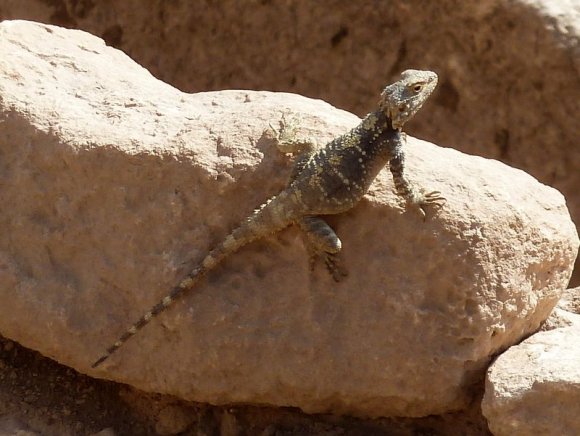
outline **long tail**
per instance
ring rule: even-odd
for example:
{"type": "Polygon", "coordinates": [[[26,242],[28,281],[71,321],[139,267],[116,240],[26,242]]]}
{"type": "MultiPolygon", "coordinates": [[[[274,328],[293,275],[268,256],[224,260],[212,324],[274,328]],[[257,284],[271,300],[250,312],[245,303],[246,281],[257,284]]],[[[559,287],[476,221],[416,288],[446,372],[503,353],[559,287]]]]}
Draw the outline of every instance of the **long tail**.
{"type": "Polygon", "coordinates": [[[265,203],[258,209],[238,227],[234,230],[204,258],[202,262],[195,268],[166,296],[146,313],[125,332],[114,344],[107,348],[106,353],[92,364],[92,368],[96,368],[106,360],[126,342],[158,315],[169,307],[179,297],[185,292],[190,289],[208,272],[215,268],[223,259],[243,246],[255,240],[285,228],[294,220],[293,212],[295,199],[291,193],[284,191],[277,196],[265,203]]]}

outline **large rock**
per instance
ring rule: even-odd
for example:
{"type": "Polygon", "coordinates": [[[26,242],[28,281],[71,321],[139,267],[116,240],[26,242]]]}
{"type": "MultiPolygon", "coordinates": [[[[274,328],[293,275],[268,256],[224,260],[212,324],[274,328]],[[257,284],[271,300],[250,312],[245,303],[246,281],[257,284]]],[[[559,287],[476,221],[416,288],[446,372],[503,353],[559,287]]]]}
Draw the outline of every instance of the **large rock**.
{"type": "MultiPolygon", "coordinates": [[[[565,195],[574,221],[580,223],[580,148],[578,144],[580,125],[576,116],[580,99],[580,3],[576,0],[442,0],[427,2],[423,0],[296,1],[291,3],[259,2],[253,7],[246,7],[238,0],[223,0],[212,2],[150,2],[147,8],[140,7],[139,1],[97,2],[26,0],[0,3],[0,19],[23,18],[85,30],[102,37],[110,44],[124,51],[159,78],[187,92],[227,89],[265,89],[291,92],[324,100],[362,116],[375,101],[387,74],[389,79],[405,68],[424,68],[439,72],[441,83],[428,109],[408,127],[411,133],[466,152],[500,160],[530,173],[541,181],[557,188],[565,195]]],[[[580,286],[580,262],[573,282],[580,286]]]]}
{"type": "Polygon", "coordinates": [[[298,406],[309,412],[331,412],[370,416],[392,415],[421,416],[462,408],[469,399],[469,384],[481,377],[491,355],[534,330],[548,316],[569,279],[579,240],[561,195],[528,175],[491,160],[466,155],[409,137],[408,174],[417,185],[439,190],[449,199],[444,209],[424,222],[395,196],[389,170],[382,171],[365,200],[351,212],[330,219],[343,240],[343,260],[351,275],[337,286],[320,265],[312,275],[300,236],[294,228],[246,247],[225,262],[183,300],[141,332],[102,367],[91,371],[90,364],[129,324],[160,299],[230,228],[283,186],[290,169],[289,160],[277,152],[264,130],[285,112],[303,115],[301,134],[327,140],[355,125],[359,119],[328,104],[293,95],[246,91],[230,91],[187,95],[157,80],[122,53],[83,32],[25,22],[5,22],[0,25],[0,179],[3,209],[0,221],[0,333],[83,372],[188,399],[219,404],[235,402],[298,406]]]}
{"type": "Polygon", "coordinates": [[[542,327],[540,332],[533,335],[522,343],[511,348],[497,359],[488,370],[482,409],[494,434],[498,436],[526,435],[535,434],[560,436],[580,434],[580,419],[578,415],[580,399],[580,288],[572,288],[564,291],[557,305],[542,327]]]}
{"type": "Polygon", "coordinates": [[[580,316],[574,315],[577,319],[574,325],[549,331],[539,332],[520,344],[511,348],[497,359],[490,368],[487,375],[485,395],[482,405],[483,412],[494,435],[499,436],[525,436],[537,434],[549,436],[580,435],[580,333],[580,316]]]}

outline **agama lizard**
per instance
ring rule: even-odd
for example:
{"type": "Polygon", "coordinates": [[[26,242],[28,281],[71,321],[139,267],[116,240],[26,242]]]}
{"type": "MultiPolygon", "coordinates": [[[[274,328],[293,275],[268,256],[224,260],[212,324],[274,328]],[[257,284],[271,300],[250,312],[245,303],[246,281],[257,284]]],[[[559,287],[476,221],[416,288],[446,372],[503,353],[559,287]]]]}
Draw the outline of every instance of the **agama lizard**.
{"type": "Polygon", "coordinates": [[[439,209],[445,201],[438,191],[427,193],[412,186],[404,174],[404,146],[406,137],[402,130],[403,125],[413,117],[436,87],[437,75],[431,71],[405,70],[398,81],[385,87],[380,96],[378,108],[366,116],[357,127],[333,140],[320,149],[311,142],[295,140],[294,129],[283,117],[278,131],[273,128],[278,148],[283,152],[297,155],[287,187],[258,208],[209,253],[172,291],[146,313],[121,336],[91,367],[96,367],[105,361],[138,331],[171,305],[178,297],[191,288],[206,274],[227,257],[246,244],[295,224],[305,233],[307,246],[311,256],[323,255],[327,266],[336,281],[340,279],[341,272],[336,263],[336,256],[341,249],[341,241],[332,229],[321,216],[341,213],[349,210],[362,198],[381,169],[388,164],[393,177],[396,191],[411,205],[415,206],[425,219],[426,206],[432,205],[439,209]]]}

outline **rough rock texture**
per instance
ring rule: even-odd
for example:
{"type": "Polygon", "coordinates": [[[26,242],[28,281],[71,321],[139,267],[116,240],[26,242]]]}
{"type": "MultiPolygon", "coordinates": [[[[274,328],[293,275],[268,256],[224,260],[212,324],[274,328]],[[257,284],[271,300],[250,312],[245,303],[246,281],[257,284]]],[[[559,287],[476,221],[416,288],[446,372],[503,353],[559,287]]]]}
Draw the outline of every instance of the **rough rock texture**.
{"type": "Polygon", "coordinates": [[[469,385],[481,377],[489,356],[537,328],[552,310],[570,276],[579,241],[562,196],[523,172],[501,164],[409,138],[408,167],[412,180],[429,189],[440,189],[449,200],[444,210],[423,223],[416,214],[404,210],[387,170],[380,175],[367,198],[353,212],[331,219],[342,239],[349,278],[337,286],[321,267],[311,274],[299,234],[294,228],[244,248],[176,306],[132,340],[104,368],[89,372],[89,364],[136,318],[160,298],[230,228],[283,185],[291,165],[275,149],[263,130],[283,112],[302,113],[304,127],[300,133],[326,140],[357,123],[357,118],[321,102],[291,95],[241,90],[187,95],[159,81],[120,52],[88,34],[24,22],[7,22],[0,24],[0,183],[3,208],[0,224],[0,333],[83,372],[128,383],[139,388],[217,404],[235,402],[298,406],[309,412],[416,416],[439,413],[466,406],[469,385]]]}
{"type": "Polygon", "coordinates": [[[566,289],[562,295],[558,303],[558,307],[562,309],[576,314],[580,314],[580,287],[566,289]]]}
{"type": "Polygon", "coordinates": [[[575,325],[580,326],[580,287],[565,290],[557,305],[546,321],[542,325],[541,330],[547,331],[557,328],[575,325]]]}
{"type": "Polygon", "coordinates": [[[490,368],[487,375],[485,396],[481,406],[491,430],[495,436],[540,435],[580,435],[580,418],[579,414],[580,394],[580,320],[573,326],[537,333],[522,343],[511,348],[497,359],[490,368]]]}
{"type": "Polygon", "coordinates": [[[578,406],[580,402],[580,288],[572,288],[566,290],[555,308],[541,328],[542,332],[535,334],[522,343],[511,348],[499,357],[488,370],[485,393],[482,408],[494,435],[523,435],[536,434],[560,436],[580,434],[580,420],[578,416],[578,406]]]}
{"type": "MultiPolygon", "coordinates": [[[[75,0],[6,0],[0,3],[0,19],[22,18],[83,29],[102,37],[110,44],[124,51],[162,80],[188,92],[228,89],[248,89],[286,91],[321,99],[362,116],[376,101],[377,92],[384,83],[405,68],[425,68],[439,72],[441,83],[428,111],[424,111],[409,127],[409,132],[469,153],[498,159],[532,174],[541,181],[558,189],[566,196],[573,220],[580,224],[580,124],[577,119],[580,97],[580,2],[572,0],[547,1],[535,0],[442,0],[430,2],[420,0],[364,1],[255,1],[221,0],[217,2],[150,2],[147,8],[141,7],[141,0],[82,2],[75,0]]],[[[578,269],[572,284],[580,285],[580,263],[578,269]]]]}

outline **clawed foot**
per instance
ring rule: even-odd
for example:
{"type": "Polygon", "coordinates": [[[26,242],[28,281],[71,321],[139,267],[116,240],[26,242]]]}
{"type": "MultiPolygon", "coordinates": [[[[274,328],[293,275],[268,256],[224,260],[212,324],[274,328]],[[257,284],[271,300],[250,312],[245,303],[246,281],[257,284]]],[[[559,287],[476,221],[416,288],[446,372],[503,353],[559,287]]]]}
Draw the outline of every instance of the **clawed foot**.
{"type": "Polygon", "coordinates": [[[446,198],[442,197],[440,191],[434,191],[423,195],[414,202],[418,209],[424,221],[426,220],[428,207],[433,207],[436,211],[442,208],[446,202],[446,198]]]}
{"type": "Polygon", "coordinates": [[[343,268],[337,254],[327,253],[325,256],[325,263],[328,270],[335,282],[339,283],[343,279],[348,276],[348,272],[343,268]]]}
{"type": "Polygon", "coordinates": [[[328,271],[332,277],[335,282],[340,282],[344,278],[348,276],[348,272],[342,266],[337,254],[327,253],[321,254],[309,248],[309,269],[312,273],[314,271],[317,260],[322,256],[324,257],[325,264],[328,271]]]}

